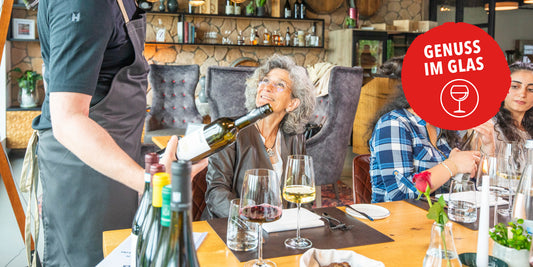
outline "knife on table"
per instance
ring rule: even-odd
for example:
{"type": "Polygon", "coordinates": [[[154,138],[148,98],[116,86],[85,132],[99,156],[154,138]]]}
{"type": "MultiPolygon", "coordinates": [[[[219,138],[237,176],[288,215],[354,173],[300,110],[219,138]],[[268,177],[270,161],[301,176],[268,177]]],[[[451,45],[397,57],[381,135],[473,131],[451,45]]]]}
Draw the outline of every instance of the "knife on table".
{"type": "Polygon", "coordinates": [[[371,221],[375,221],[374,220],[372,217],[365,213],[357,210],[352,207],[349,205],[344,205],[345,207],[350,209],[362,215],[371,221]]]}

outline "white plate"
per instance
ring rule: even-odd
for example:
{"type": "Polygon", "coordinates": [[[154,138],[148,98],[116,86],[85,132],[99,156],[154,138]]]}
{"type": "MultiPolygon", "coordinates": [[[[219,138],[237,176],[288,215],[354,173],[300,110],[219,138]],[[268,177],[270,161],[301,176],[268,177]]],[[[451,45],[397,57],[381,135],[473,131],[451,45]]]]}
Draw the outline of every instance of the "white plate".
{"type": "MultiPolygon", "coordinates": [[[[386,217],[390,216],[390,211],[387,209],[383,207],[375,205],[369,204],[352,204],[354,205],[350,205],[350,206],[359,211],[363,212],[367,214],[375,220],[380,219],[386,218],[386,217]]],[[[348,208],[346,208],[346,213],[354,217],[358,218],[367,219],[367,218],[360,214],[348,208]]]]}

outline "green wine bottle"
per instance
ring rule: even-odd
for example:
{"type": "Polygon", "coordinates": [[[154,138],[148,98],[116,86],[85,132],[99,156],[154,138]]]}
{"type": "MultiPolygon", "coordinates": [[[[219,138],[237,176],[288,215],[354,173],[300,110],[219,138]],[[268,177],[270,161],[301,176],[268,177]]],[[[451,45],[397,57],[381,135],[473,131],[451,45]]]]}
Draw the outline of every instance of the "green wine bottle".
{"type": "Polygon", "coordinates": [[[160,222],[161,218],[162,194],[162,190],[164,186],[170,184],[170,176],[166,173],[161,172],[154,174],[152,182],[153,184],[152,200],[152,204],[153,210],[152,215],[149,221],[149,226],[147,236],[143,243],[138,262],[137,266],[146,267],[150,266],[155,255],[156,250],[158,242],[159,235],[161,230],[161,226],[160,222]]]}
{"type": "Polygon", "coordinates": [[[192,197],[191,182],[191,161],[180,160],[172,163],[172,188],[171,211],[171,225],[170,242],[167,247],[171,251],[169,260],[164,262],[162,266],[199,267],[194,241],[192,237],[191,201],[192,197]]]}
{"type": "Polygon", "coordinates": [[[166,185],[168,186],[163,187],[162,194],[162,201],[161,218],[161,230],[158,244],[156,248],[155,256],[152,262],[151,266],[155,267],[166,266],[162,263],[170,256],[171,251],[167,248],[169,248],[170,238],[170,219],[171,217],[170,202],[172,190],[170,185],[166,185]]]}
{"type": "MultiPolygon", "coordinates": [[[[136,263],[138,263],[143,245],[146,238],[147,238],[150,219],[152,217],[153,211],[152,200],[153,184],[150,180],[151,187],[148,194],[148,209],[145,218],[139,228],[138,238],[135,250],[136,259],[136,263]]],[[[150,166],[150,179],[151,181],[155,173],[161,173],[165,172],[165,167],[163,164],[155,163],[150,166]]],[[[137,265],[132,266],[138,266],[137,265]]]]}
{"type": "Polygon", "coordinates": [[[228,118],[220,118],[194,132],[183,137],[178,143],[177,156],[178,159],[186,160],[190,160],[194,162],[198,161],[210,155],[219,151],[235,141],[238,131],[252,124],[258,120],[265,117],[273,112],[270,104],[266,104],[251,111],[247,114],[236,119],[228,118]]]}
{"type": "Polygon", "coordinates": [[[150,185],[151,179],[150,168],[152,164],[158,163],[159,159],[158,155],[155,153],[149,153],[145,155],[145,172],[144,176],[145,182],[144,190],[132,223],[131,248],[131,266],[136,266],[136,261],[137,257],[136,252],[136,247],[141,225],[144,223],[146,216],[151,205],[150,185]]]}

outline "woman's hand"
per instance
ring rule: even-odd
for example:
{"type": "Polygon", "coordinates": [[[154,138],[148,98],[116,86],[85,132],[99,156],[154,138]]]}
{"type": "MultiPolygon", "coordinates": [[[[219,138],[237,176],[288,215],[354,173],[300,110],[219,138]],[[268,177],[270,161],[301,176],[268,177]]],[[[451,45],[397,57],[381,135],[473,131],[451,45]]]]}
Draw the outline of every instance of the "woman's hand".
{"type": "MultiPolygon", "coordinates": [[[[177,160],[176,155],[178,142],[178,138],[175,134],[174,136],[172,136],[167,144],[165,151],[162,158],[161,157],[160,163],[165,165],[166,172],[170,174],[171,174],[171,164],[172,162],[177,160]]],[[[191,175],[191,179],[198,173],[206,167],[208,162],[207,159],[203,159],[199,161],[192,165],[191,175]]]]}
{"type": "Polygon", "coordinates": [[[452,161],[456,167],[457,173],[470,173],[472,178],[476,174],[477,166],[480,160],[481,153],[478,151],[461,151],[455,147],[450,153],[448,160],[452,161]]]}
{"type": "Polygon", "coordinates": [[[482,143],[482,151],[489,155],[494,155],[495,151],[494,136],[494,126],[493,122],[490,120],[486,122],[473,128],[478,134],[482,143]]]}

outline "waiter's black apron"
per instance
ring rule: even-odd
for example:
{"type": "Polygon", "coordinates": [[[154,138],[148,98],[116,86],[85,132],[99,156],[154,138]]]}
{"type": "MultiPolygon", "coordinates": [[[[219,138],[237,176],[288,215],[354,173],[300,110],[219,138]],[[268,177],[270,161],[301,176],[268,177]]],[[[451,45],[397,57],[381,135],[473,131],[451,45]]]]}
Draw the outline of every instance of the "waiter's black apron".
{"type": "MultiPolygon", "coordinates": [[[[53,136],[51,129],[39,132],[38,156],[40,173],[43,187],[43,223],[45,247],[43,261],[44,266],[94,266],[103,259],[102,236],[103,231],[130,227],[137,207],[137,192],[101,174],[85,164],[63,146],[53,136]]],[[[123,150],[137,162],[141,163],[141,137],[145,114],[148,65],[143,55],[146,18],[144,14],[130,22],[121,0],[117,0],[126,23],[126,27],[135,52],[135,59],[132,64],[119,70],[112,82],[111,87],[106,97],[90,109],[89,117],[105,128],[123,150]]]]}

